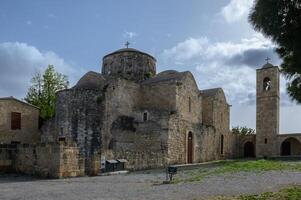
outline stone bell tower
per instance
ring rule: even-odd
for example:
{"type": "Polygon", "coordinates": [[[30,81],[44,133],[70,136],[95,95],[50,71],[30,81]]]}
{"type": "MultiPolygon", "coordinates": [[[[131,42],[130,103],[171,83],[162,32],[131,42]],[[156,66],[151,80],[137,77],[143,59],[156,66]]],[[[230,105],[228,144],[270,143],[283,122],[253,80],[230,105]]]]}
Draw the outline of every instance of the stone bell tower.
{"type": "Polygon", "coordinates": [[[279,99],[280,101],[279,92],[279,68],[268,63],[261,68],[257,69],[256,84],[256,157],[269,157],[274,156],[278,154],[277,140],[277,136],[279,132],[279,99]]]}

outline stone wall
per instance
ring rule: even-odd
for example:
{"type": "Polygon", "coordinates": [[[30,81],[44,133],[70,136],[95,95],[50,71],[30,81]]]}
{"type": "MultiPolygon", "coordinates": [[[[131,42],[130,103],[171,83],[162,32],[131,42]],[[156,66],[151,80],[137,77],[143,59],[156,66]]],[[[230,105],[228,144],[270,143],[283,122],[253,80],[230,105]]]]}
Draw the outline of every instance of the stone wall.
{"type": "Polygon", "coordinates": [[[0,98],[0,143],[4,143],[9,144],[12,142],[29,143],[35,143],[39,141],[40,137],[38,128],[39,124],[39,109],[26,103],[20,101],[11,97],[7,98],[0,98]],[[21,129],[13,130],[11,128],[11,112],[16,112],[21,113],[21,129]]]}
{"type": "Polygon", "coordinates": [[[223,158],[244,158],[244,146],[247,142],[251,142],[254,146],[254,154],[255,156],[256,148],[256,134],[245,135],[235,134],[234,134],[230,131],[229,130],[229,134],[225,135],[224,140],[224,148],[225,152],[223,156],[220,157],[223,158]]]}
{"type": "Polygon", "coordinates": [[[10,172],[14,171],[13,168],[13,161],[15,157],[16,151],[16,145],[14,144],[0,144],[0,172],[10,172]]]}
{"type": "Polygon", "coordinates": [[[46,143],[42,143],[37,145],[33,145],[21,144],[17,146],[17,151],[16,156],[14,162],[14,168],[16,172],[21,173],[40,176],[40,177],[51,178],[57,178],[70,177],[83,176],[84,174],[83,162],[81,160],[79,156],[79,151],[77,147],[62,144],[46,143]]]}
{"type": "Polygon", "coordinates": [[[214,127],[204,125],[206,126],[203,126],[199,127],[199,133],[201,134],[196,134],[195,137],[196,144],[195,148],[196,154],[195,161],[198,162],[203,162],[208,161],[217,160],[221,158],[220,147],[220,135],[216,133],[214,127]]]}
{"type": "MultiPolygon", "coordinates": [[[[202,111],[203,120],[203,124],[210,127],[214,128],[214,136],[211,136],[212,140],[214,140],[215,144],[215,149],[211,152],[215,155],[215,159],[230,158],[234,156],[233,148],[232,148],[235,143],[235,138],[231,134],[229,125],[230,123],[230,115],[229,106],[226,100],[223,90],[220,88],[213,89],[201,91],[203,112],[202,111]],[[223,145],[221,143],[223,139],[223,145]]],[[[207,147],[210,149],[211,147],[207,147]]]]}
{"type": "Polygon", "coordinates": [[[229,130],[229,134],[225,135],[224,141],[226,142],[224,143],[225,153],[224,158],[228,159],[237,158],[241,158],[242,156],[242,155],[239,148],[240,144],[239,141],[239,136],[238,134],[234,134],[230,131],[229,130]]]}
{"type": "Polygon", "coordinates": [[[230,144],[231,145],[232,144],[231,139],[229,142],[227,139],[232,136],[228,136],[231,134],[229,124],[230,126],[230,115],[229,106],[226,100],[223,90],[219,90],[217,93],[216,98],[213,102],[214,107],[213,116],[213,127],[214,125],[216,131],[216,135],[218,135],[219,139],[218,138],[219,143],[220,149],[219,148],[221,158],[227,158],[231,157],[231,149],[229,145],[230,144]],[[221,137],[223,137],[223,152],[221,152],[221,137]]]}
{"type": "Polygon", "coordinates": [[[126,79],[135,80],[139,81],[147,79],[155,75],[156,73],[156,62],[155,58],[145,53],[132,49],[126,49],[119,51],[111,53],[113,54],[106,55],[103,59],[102,74],[106,75],[110,75],[122,77],[126,79]]]}
{"type": "Polygon", "coordinates": [[[101,145],[101,134],[102,126],[101,121],[103,112],[102,105],[102,101],[103,97],[100,91],[102,89],[82,89],[78,88],[76,89],[72,89],[61,91],[57,93],[57,97],[55,121],[55,127],[56,131],[53,132],[57,134],[55,137],[57,141],[60,138],[66,138],[66,142],[76,142],[77,145],[80,151],[81,157],[84,158],[85,173],[90,175],[98,173],[99,169],[99,165],[101,145]]]}
{"type": "Polygon", "coordinates": [[[191,130],[191,127],[188,127],[187,121],[181,121],[178,116],[178,114],[172,114],[169,120],[168,139],[168,161],[167,159],[168,164],[182,164],[187,162],[187,146],[186,142],[187,138],[188,130],[191,130]]]}
{"type": "Polygon", "coordinates": [[[171,97],[170,99],[175,99],[175,105],[174,112],[172,112],[169,119],[168,136],[168,164],[182,164],[188,162],[187,151],[188,146],[187,142],[188,138],[188,133],[192,131],[193,137],[193,147],[194,151],[192,154],[193,158],[193,162],[197,162],[199,154],[198,153],[198,144],[195,136],[200,134],[200,131],[196,128],[201,125],[202,115],[202,100],[199,94],[197,86],[191,73],[189,72],[183,72],[181,79],[179,79],[173,84],[175,88],[174,90],[176,94],[175,97],[171,97]]]}
{"type": "MultiPolygon", "coordinates": [[[[167,118],[170,112],[166,111],[169,107],[161,110],[155,102],[160,102],[156,100],[152,104],[152,94],[155,90],[150,86],[147,91],[147,93],[144,93],[145,89],[148,86],[140,87],[139,85],[124,79],[121,79],[114,82],[111,82],[105,95],[105,113],[110,113],[102,121],[104,127],[102,132],[103,146],[102,156],[106,159],[128,159],[127,168],[130,169],[142,169],[159,167],[164,166],[166,154],[166,131],[162,131],[167,127],[167,118]],[[145,122],[143,118],[144,113],[147,113],[147,119],[145,122]]],[[[160,91],[156,86],[157,95],[159,95],[161,90],[163,92],[164,87],[162,87],[160,91]]]]}
{"type": "Polygon", "coordinates": [[[201,123],[202,121],[202,98],[200,94],[194,78],[191,72],[183,72],[183,77],[181,80],[177,81],[176,94],[176,109],[179,116],[182,120],[185,120],[190,123],[201,123]]]}

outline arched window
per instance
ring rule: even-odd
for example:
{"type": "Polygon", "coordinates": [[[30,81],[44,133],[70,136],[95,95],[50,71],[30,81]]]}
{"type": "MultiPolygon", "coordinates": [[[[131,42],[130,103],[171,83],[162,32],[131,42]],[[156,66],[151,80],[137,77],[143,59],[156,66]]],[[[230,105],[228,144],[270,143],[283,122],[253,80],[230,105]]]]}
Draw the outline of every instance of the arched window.
{"type": "Polygon", "coordinates": [[[269,91],[271,88],[271,82],[270,78],[266,77],[265,77],[263,81],[263,90],[265,91],[269,91]]]}
{"type": "Polygon", "coordinates": [[[224,152],[224,137],[225,136],[221,135],[221,139],[220,143],[221,141],[220,146],[221,144],[221,150],[220,148],[221,151],[222,156],[224,152]]]}
{"type": "Polygon", "coordinates": [[[148,119],[148,112],[145,111],[143,114],[143,121],[147,121],[148,119]]]}

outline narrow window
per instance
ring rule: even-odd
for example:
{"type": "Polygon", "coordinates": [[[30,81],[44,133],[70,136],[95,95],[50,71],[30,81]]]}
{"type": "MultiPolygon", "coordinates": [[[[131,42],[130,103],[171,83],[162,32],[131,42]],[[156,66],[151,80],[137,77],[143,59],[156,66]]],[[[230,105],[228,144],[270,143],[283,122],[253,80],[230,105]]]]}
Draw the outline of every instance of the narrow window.
{"type": "Polygon", "coordinates": [[[266,137],[264,143],[267,144],[267,139],[266,137]]]}
{"type": "Polygon", "coordinates": [[[12,112],[11,115],[11,129],[14,130],[21,129],[21,113],[16,112],[12,112]]]}
{"type": "Polygon", "coordinates": [[[189,107],[189,112],[191,112],[191,98],[189,96],[189,103],[188,101],[189,107]]]}
{"type": "Polygon", "coordinates": [[[271,82],[270,78],[266,77],[265,77],[263,81],[263,90],[265,91],[269,91],[271,88],[271,82]]]}
{"type": "Polygon", "coordinates": [[[148,119],[148,114],[149,113],[145,112],[143,114],[143,121],[147,121],[148,119]]]}
{"type": "Polygon", "coordinates": [[[221,147],[221,154],[223,155],[224,141],[224,137],[225,136],[221,135],[221,145],[220,143],[221,147]]]}

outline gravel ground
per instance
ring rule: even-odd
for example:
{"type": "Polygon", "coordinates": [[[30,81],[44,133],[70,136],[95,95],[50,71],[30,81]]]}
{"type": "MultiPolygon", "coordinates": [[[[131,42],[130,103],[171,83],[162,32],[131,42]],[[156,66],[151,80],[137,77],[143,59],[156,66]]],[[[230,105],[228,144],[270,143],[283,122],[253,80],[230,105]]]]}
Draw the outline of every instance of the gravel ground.
{"type": "Polygon", "coordinates": [[[88,199],[88,200],[105,199],[110,200],[125,199],[207,199],[211,196],[220,195],[230,196],[242,194],[255,194],[267,191],[273,191],[277,190],[281,187],[291,184],[301,184],[301,172],[278,171],[260,172],[261,173],[249,172],[241,172],[233,174],[228,174],[208,177],[199,182],[195,182],[174,184],[160,184],[165,178],[165,173],[158,171],[146,171],[144,172],[137,172],[124,175],[73,178],[69,179],[46,180],[36,179],[31,177],[14,175],[0,175],[0,200],[10,200],[25,199],[35,200],[66,199],[79,200],[88,199]]]}

